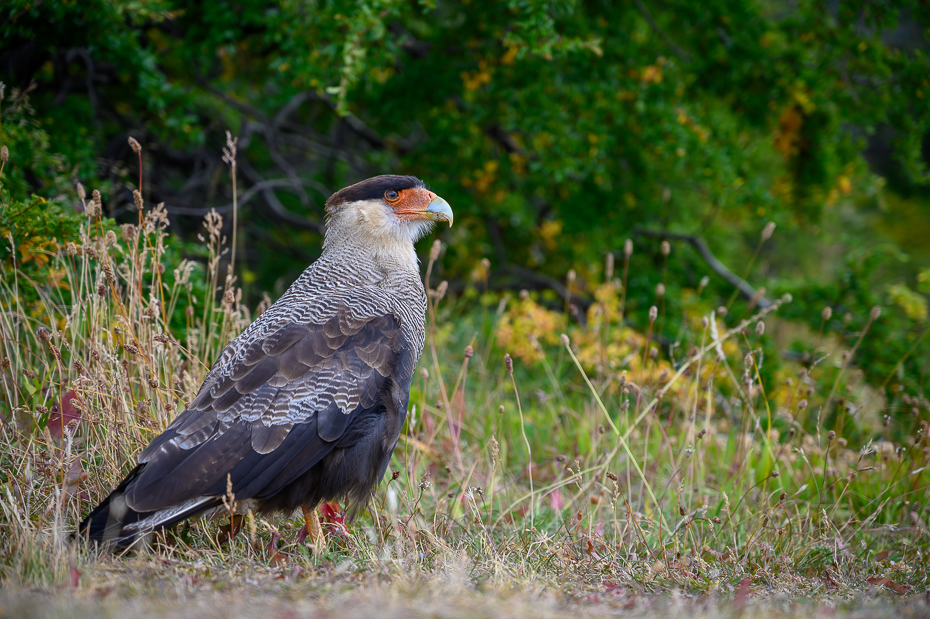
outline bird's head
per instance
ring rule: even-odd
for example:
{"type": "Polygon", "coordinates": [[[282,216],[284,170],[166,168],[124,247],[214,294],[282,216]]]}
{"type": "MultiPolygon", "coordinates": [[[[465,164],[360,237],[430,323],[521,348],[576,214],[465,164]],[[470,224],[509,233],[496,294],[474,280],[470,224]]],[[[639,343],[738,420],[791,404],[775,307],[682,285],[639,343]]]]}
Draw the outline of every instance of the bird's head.
{"type": "Polygon", "coordinates": [[[408,247],[429,232],[436,221],[447,221],[452,226],[453,214],[448,202],[427,189],[423,182],[413,176],[383,175],[365,180],[345,188],[333,194],[326,203],[327,219],[327,238],[332,234],[366,238],[372,242],[389,245],[400,244],[408,247]]]}

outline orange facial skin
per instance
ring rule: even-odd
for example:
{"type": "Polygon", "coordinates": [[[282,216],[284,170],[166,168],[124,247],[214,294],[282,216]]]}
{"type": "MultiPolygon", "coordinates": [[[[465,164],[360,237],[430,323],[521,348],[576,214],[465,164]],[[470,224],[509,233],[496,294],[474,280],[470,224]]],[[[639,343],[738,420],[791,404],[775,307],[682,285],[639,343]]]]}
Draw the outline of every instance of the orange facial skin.
{"type": "Polygon", "coordinates": [[[400,219],[407,220],[430,219],[428,216],[424,216],[431,202],[436,198],[436,194],[424,188],[411,188],[402,190],[395,192],[389,191],[384,194],[384,201],[392,207],[400,219]],[[393,193],[397,193],[395,198],[393,193]]]}

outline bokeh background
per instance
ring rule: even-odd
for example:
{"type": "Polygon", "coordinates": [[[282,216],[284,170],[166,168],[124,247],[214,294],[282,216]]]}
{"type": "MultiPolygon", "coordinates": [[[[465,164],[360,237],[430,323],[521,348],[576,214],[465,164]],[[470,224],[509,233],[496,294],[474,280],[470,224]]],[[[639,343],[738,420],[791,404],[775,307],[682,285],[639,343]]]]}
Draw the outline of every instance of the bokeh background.
{"type": "MultiPolygon", "coordinates": [[[[236,277],[248,304],[279,295],[319,253],[326,196],[348,184],[379,173],[415,174],[448,200],[456,212],[456,227],[437,231],[445,246],[435,271],[459,295],[479,280],[491,291],[528,289],[553,308],[567,301],[584,311],[610,251],[620,257],[629,238],[638,252],[626,293],[630,322],[645,331],[646,308],[660,302],[663,316],[681,316],[696,289],[706,289],[702,302],[739,312],[790,291],[795,301],[779,311],[797,325],[773,356],[803,356],[813,333],[821,328],[852,345],[875,304],[885,311],[857,352],[860,366],[874,385],[922,385],[930,357],[925,338],[930,288],[930,9],[926,2],[726,0],[700,3],[681,0],[578,1],[511,0],[311,2],[140,0],[6,1],[0,8],[0,69],[3,139],[16,163],[4,176],[5,187],[20,201],[35,192],[47,213],[82,211],[75,183],[103,192],[104,214],[124,223],[137,220],[131,191],[138,186],[139,165],[126,140],[134,136],[142,145],[142,190],[147,207],[164,202],[176,251],[202,261],[203,217],[213,208],[223,216],[224,234],[233,234],[231,169],[222,159],[227,130],[238,140],[236,277]],[[740,294],[699,252],[700,242],[732,273],[750,286],[740,294]],[[671,232],[671,256],[664,256],[659,242],[671,232]],[[821,326],[824,306],[833,308],[831,319],[821,326]],[[667,282],[666,294],[656,296],[656,282],[667,282]]],[[[30,268],[29,252],[18,256],[21,268],[30,268]]],[[[5,243],[0,258],[14,259],[5,243]]],[[[419,245],[425,254],[435,236],[419,245]]]]}

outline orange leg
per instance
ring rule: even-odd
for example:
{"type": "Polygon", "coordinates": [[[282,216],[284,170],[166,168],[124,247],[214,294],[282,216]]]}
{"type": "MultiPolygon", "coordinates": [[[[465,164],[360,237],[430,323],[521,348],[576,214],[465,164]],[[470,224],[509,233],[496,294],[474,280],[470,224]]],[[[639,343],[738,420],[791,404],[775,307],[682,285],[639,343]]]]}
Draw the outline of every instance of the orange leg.
{"type": "Polygon", "coordinates": [[[307,533],[312,547],[321,549],[325,546],[326,542],[318,514],[316,509],[308,509],[305,505],[302,509],[305,521],[307,533]]]}

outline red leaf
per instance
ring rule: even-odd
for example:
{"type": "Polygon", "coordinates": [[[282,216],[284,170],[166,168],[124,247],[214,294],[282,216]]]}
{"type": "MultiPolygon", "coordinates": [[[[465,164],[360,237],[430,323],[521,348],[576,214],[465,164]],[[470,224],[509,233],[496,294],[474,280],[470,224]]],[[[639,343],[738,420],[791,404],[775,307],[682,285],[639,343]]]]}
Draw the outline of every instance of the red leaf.
{"type": "Polygon", "coordinates": [[[564,506],[562,496],[560,490],[556,489],[551,493],[549,495],[549,500],[550,508],[556,511],[560,511],[564,506]]]}
{"type": "Polygon", "coordinates": [[[600,584],[605,587],[607,593],[614,594],[621,594],[625,593],[625,587],[619,584],[608,581],[604,581],[600,584]]]}
{"type": "Polygon", "coordinates": [[[48,419],[46,426],[55,441],[61,441],[65,430],[72,431],[81,420],[81,412],[74,407],[72,403],[72,399],[77,399],[77,394],[72,390],[68,390],[62,398],[61,404],[56,404],[51,407],[52,412],[48,419]]]}
{"type": "Polygon", "coordinates": [[[345,525],[346,516],[342,512],[338,502],[324,502],[320,508],[320,515],[323,522],[333,524],[345,525]]]}
{"type": "Polygon", "coordinates": [[[906,594],[909,591],[907,586],[898,584],[885,577],[872,576],[865,580],[876,587],[883,587],[902,595],[906,594]]]}
{"type": "MultiPolygon", "coordinates": [[[[278,549],[277,545],[281,535],[277,532],[273,532],[270,542],[268,543],[266,551],[274,557],[277,553],[278,549]]],[[[303,539],[299,538],[297,542],[302,543],[303,539]]],[[[301,531],[306,531],[306,526],[301,531]]]]}
{"type": "Polygon", "coordinates": [[[73,564],[69,565],[70,577],[70,585],[72,589],[76,589],[78,587],[81,573],[73,564]]]}
{"type": "Polygon", "coordinates": [[[739,584],[739,587],[734,598],[734,605],[740,608],[744,605],[750,593],[750,578],[747,576],[742,579],[739,584]]]}

